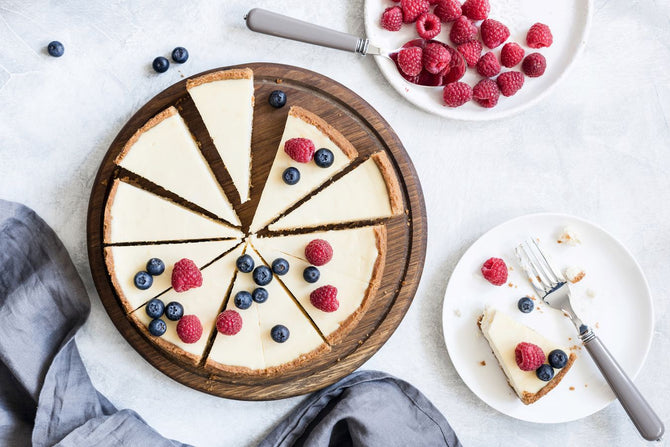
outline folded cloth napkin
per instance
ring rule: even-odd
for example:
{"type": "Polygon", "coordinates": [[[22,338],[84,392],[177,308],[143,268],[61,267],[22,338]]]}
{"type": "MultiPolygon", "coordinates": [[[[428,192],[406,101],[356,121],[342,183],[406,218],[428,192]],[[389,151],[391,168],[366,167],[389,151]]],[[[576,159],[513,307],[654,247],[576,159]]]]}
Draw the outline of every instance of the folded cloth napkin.
{"type": "MultiPolygon", "coordinates": [[[[80,357],[74,337],[90,312],[90,303],[84,285],[60,240],[42,219],[25,206],[0,200],[0,446],[182,446],[186,445],[162,437],[132,410],[118,410],[94,388],[80,357]]],[[[360,371],[309,397],[262,442],[261,446],[438,446],[461,447],[457,437],[440,412],[417,390],[405,382],[383,373],[372,371],[360,371]]]]}

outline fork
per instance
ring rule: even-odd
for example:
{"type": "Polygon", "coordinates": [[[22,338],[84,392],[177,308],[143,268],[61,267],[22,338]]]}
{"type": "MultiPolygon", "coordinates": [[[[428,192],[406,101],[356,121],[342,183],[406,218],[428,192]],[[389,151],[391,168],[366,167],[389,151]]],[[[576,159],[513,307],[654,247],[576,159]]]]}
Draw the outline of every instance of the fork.
{"type": "Polygon", "coordinates": [[[551,307],[562,311],[571,321],[579,333],[579,338],[641,435],[645,439],[651,441],[661,441],[664,431],[664,425],[660,419],[593,330],[581,320],[574,310],[571,304],[571,293],[569,284],[561,274],[549,262],[535,238],[531,238],[516,247],[515,253],[531,284],[545,303],[551,307]]]}

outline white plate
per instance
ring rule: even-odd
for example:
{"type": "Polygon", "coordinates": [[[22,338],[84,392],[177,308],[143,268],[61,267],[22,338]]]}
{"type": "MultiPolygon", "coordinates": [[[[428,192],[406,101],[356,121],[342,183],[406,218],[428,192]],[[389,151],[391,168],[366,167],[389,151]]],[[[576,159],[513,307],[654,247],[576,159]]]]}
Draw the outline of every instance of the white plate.
{"type": "Polygon", "coordinates": [[[595,413],[614,400],[614,396],[585,349],[578,350],[576,362],[560,384],[550,393],[531,405],[524,405],[509,386],[486,341],[475,322],[487,304],[508,314],[554,341],[567,347],[580,345],[575,329],[566,317],[537,300],[535,310],[529,314],[522,314],[517,307],[518,298],[535,293],[517,263],[513,250],[516,245],[531,235],[540,239],[541,246],[551,257],[556,267],[581,266],[587,274],[583,280],[572,286],[575,311],[592,327],[630,377],[634,378],[642,368],[651,344],[654,320],[652,300],[647,282],[636,260],[614,237],[596,225],[575,217],[557,214],[533,214],[510,220],[484,234],[464,254],[452,273],[445,295],[443,311],[443,333],[452,363],[466,385],[484,402],[508,416],[531,422],[554,423],[576,420],[595,413]],[[496,287],[487,282],[480,273],[481,266],[489,257],[501,257],[513,270],[509,271],[508,285],[496,287]],[[582,242],[576,246],[556,243],[564,226],[574,227],[582,242]],[[587,296],[589,288],[596,293],[595,297],[587,296]]]}
{"type": "MultiPolygon", "coordinates": [[[[426,111],[449,118],[467,120],[490,120],[503,118],[519,112],[535,104],[548,94],[552,88],[568,71],[585,45],[593,9],[592,0],[562,0],[558,1],[540,0],[492,0],[490,18],[498,20],[507,25],[511,33],[508,42],[514,41],[520,44],[527,53],[539,52],[547,58],[547,69],[543,76],[536,78],[526,78],[524,85],[518,93],[509,98],[501,96],[497,105],[491,109],[485,109],[472,101],[458,108],[445,107],[442,99],[442,89],[417,86],[407,82],[401,77],[392,61],[383,57],[375,57],[380,70],[392,86],[407,100],[426,111]],[[525,43],[526,34],[531,25],[537,22],[548,24],[554,37],[552,47],[539,49],[528,48],[525,43]]],[[[398,4],[385,0],[365,0],[364,16],[366,34],[371,43],[390,50],[400,48],[405,42],[418,37],[414,24],[404,24],[399,32],[390,32],[380,27],[380,18],[385,8],[398,4]]],[[[480,78],[474,69],[468,68],[462,81],[474,86],[480,78]]],[[[442,24],[442,31],[435,39],[451,45],[448,36],[451,24],[442,24]]],[[[498,58],[502,45],[493,50],[498,58]]],[[[504,70],[520,70],[520,66],[504,70]]]]}

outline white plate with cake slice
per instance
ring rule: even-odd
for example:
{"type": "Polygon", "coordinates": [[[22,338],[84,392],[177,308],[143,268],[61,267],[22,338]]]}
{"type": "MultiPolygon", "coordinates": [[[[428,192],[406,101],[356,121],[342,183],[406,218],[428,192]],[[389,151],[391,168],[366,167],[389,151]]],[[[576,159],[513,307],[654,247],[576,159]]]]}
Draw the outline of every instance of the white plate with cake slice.
{"type": "MultiPolygon", "coordinates": [[[[513,254],[515,246],[529,237],[536,237],[556,268],[579,270],[585,273],[580,281],[571,285],[575,310],[595,331],[630,377],[635,378],[643,366],[652,341],[654,321],[651,294],[642,270],[628,250],[605,230],[587,221],[567,215],[546,213],[522,216],[501,224],[483,235],[465,252],[452,273],[445,295],[443,310],[443,328],[446,345],[454,367],[470,390],[491,407],[509,416],[530,422],[557,423],[580,419],[601,410],[616,398],[579,340],[572,324],[562,313],[547,306],[538,298],[513,254]],[[477,323],[487,306],[507,315],[520,324],[530,328],[557,346],[563,346],[578,357],[556,386],[532,404],[525,405],[513,390],[492,349],[477,323]],[[508,268],[508,279],[502,286],[494,286],[483,277],[480,266],[491,257],[503,258],[508,268]],[[520,297],[533,297],[534,309],[529,313],[522,313],[517,306],[520,297]],[[568,233],[574,241],[565,239],[566,229],[568,233]]],[[[538,381],[533,372],[528,372],[528,379],[538,381]]],[[[510,365],[517,368],[511,358],[510,365]]]]}

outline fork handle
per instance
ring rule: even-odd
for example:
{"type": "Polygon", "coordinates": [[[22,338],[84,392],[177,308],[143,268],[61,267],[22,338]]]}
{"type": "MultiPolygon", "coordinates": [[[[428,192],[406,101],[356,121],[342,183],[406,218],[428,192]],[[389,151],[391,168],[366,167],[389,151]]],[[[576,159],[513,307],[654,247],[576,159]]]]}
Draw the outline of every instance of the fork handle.
{"type": "Polygon", "coordinates": [[[643,438],[649,441],[660,441],[664,433],[664,424],[641,394],[637,388],[599,338],[589,331],[592,337],[582,337],[585,347],[589,353],[639,432],[643,438]]]}

